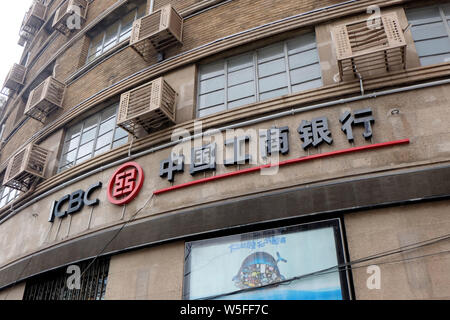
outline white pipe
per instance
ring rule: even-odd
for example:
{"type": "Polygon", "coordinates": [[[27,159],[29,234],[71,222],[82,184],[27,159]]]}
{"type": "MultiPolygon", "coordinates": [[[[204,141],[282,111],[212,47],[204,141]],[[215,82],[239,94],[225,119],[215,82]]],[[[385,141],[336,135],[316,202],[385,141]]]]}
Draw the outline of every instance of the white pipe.
{"type": "MultiPolygon", "coordinates": [[[[209,130],[209,135],[228,130],[255,124],[299,113],[323,108],[336,105],[359,101],[371,98],[420,89],[446,84],[450,84],[450,79],[444,79],[446,80],[441,80],[388,90],[347,98],[336,100],[305,107],[300,107],[270,115],[226,126],[213,130],[209,130]]],[[[110,168],[118,166],[126,162],[184,142],[204,136],[204,133],[200,133],[185,138],[148,149],[122,159],[100,167],[63,183],[52,189],[47,191],[24,204],[18,208],[13,210],[8,216],[0,220],[0,224],[12,217],[20,211],[51,194],[60,190],[74,183],[82,180],[92,175],[103,171],[110,168]]]]}

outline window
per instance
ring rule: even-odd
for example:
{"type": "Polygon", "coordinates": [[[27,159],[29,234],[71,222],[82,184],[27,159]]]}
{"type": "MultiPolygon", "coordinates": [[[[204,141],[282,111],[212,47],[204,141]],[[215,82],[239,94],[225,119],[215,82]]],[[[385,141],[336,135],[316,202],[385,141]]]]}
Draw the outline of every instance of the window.
{"type": "Polygon", "coordinates": [[[423,66],[441,63],[450,61],[450,4],[406,10],[408,20],[411,25],[411,30],[412,34],[420,61],[423,66]]]}
{"type": "Polygon", "coordinates": [[[110,257],[96,259],[92,264],[92,260],[86,261],[76,265],[80,268],[80,273],[84,275],[81,278],[79,289],[69,289],[67,283],[71,274],[66,272],[68,268],[62,268],[52,271],[46,273],[27,280],[24,295],[24,300],[38,300],[42,301],[57,300],[104,300],[105,298],[109,267],[110,257]]]}
{"type": "MultiPolygon", "coordinates": [[[[6,186],[4,186],[0,188],[0,208],[2,208],[20,196],[20,191],[6,186]]],[[[3,180],[4,179],[0,180],[3,181],[3,180]]]]}
{"type": "Polygon", "coordinates": [[[81,122],[69,128],[66,133],[64,143],[63,150],[58,171],[58,173],[100,154],[108,151],[114,148],[124,144],[128,141],[128,133],[124,130],[116,126],[116,115],[119,104],[115,104],[93,115],[81,122]]]}
{"type": "Polygon", "coordinates": [[[146,5],[144,4],[130,11],[112,23],[105,29],[93,36],[91,40],[87,61],[87,64],[105,52],[112,48],[117,44],[130,37],[132,28],[134,21],[141,17],[145,15],[145,11],[146,5]]]}
{"type": "Polygon", "coordinates": [[[224,60],[200,66],[199,73],[198,117],[201,117],[247,104],[322,86],[322,80],[319,60],[314,33],[309,33],[296,38],[224,60]]]}
{"type": "Polygon", "coordinates": [[[337,270],[338,265],[345,262],[339,220],[335,219],[326,221],[230,236],[186,243],[184,282],[184,299],[197,299],[276,300],[280,299],[287,300],[332,300],[348,299],[348,284],[346,272],[337,270]],[[265,288],[257,288],[265,285],[271,285],[265,288]],[[291,280],[301,275],[301,279],[291,280]]]}

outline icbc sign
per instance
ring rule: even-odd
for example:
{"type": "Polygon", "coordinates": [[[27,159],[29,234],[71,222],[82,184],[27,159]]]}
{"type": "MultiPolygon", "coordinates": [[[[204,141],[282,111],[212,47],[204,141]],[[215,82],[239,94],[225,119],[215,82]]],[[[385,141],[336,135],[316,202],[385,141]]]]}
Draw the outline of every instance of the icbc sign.
{"type": "Polygon", "coordinates": [[[144,176],[143,169],[135,162],[128,162],[119,167],[113,175],[110,180],[108,184],[107,191],[107,195],[110,202],[116,205],[123,205],[128,203],[132,201],[138,194],[143,185],[144,180],[144,176]]]}

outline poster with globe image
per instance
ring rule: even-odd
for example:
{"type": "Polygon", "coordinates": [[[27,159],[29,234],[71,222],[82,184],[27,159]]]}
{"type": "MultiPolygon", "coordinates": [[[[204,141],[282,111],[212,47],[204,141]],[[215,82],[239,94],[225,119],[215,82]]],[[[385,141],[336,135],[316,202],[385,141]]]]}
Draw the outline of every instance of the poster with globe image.
{"type": "Polygon", "coordinates": [[[333,219],[325,223],[308,224],[299,226],[275,229],[186,243],[186,257],[184,295],[185,299],[285,300],[339,300],[344,298],[342,273],[335,267],[340,263],[338,221],[333,219]]]}

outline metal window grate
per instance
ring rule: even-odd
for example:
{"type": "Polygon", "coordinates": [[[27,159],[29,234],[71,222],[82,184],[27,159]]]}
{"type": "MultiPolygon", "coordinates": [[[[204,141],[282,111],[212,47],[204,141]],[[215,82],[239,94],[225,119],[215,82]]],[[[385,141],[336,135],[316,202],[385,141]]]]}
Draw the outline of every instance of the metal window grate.
{"type": "MultiPolygon", "coordinates": [[[[62,268],[39,275],[27,281],[24,296],[24,300],[104,300],[108,278],[108,274],[110,259],[109,257],[104,257],[96,260],[88,269],[81,279],[80,289],[69,289],[67,285],[67,281],[71,274],[67,274],[67,267],[62,268]]],[[[82,274],[93,260],[89,260],[76,264],[80,269],[82,274]]]]}

